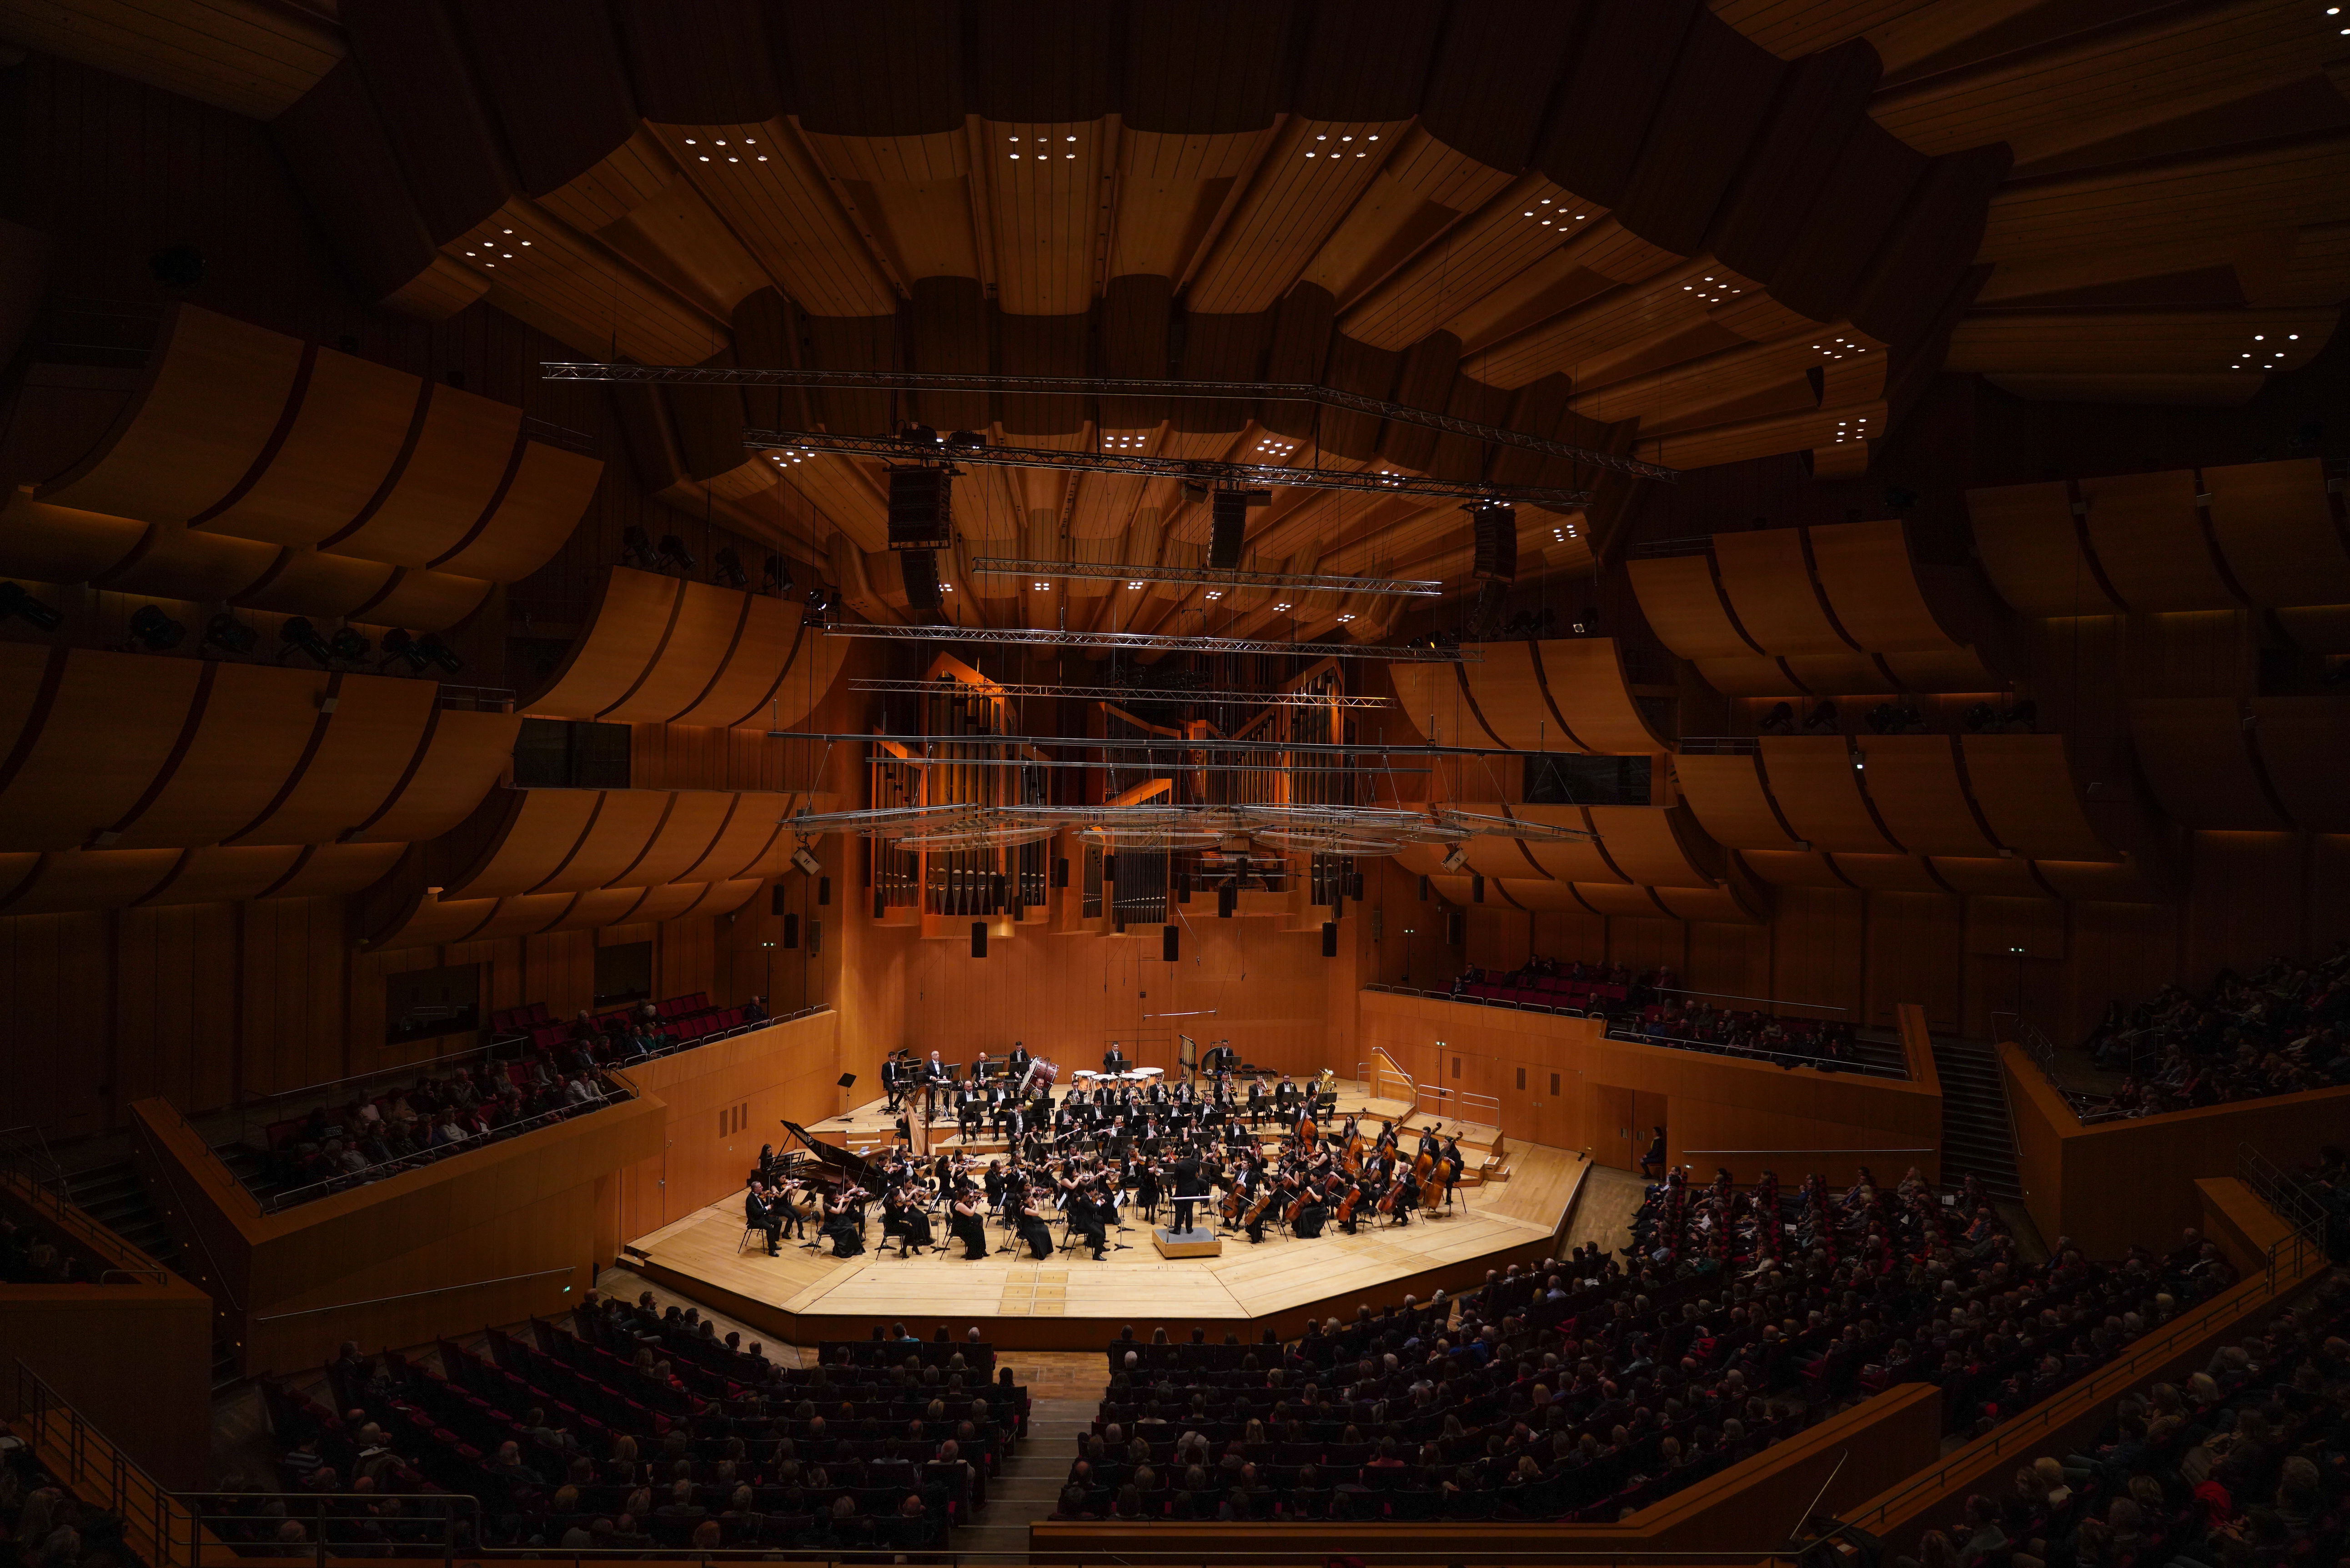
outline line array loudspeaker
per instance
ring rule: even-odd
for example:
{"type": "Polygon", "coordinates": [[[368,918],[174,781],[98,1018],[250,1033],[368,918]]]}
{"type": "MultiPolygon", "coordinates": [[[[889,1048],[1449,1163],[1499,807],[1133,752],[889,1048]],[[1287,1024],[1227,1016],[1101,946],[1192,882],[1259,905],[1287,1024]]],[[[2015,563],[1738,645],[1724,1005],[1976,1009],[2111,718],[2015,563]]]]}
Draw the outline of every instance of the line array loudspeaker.
{"type": "Polygon", "coordinates": [[[1517,566],[1517,531],[1513,507],[1483,504],[1472,511],[1474,543],[1472,575],[1479,579],[1510,582],[1515,578],[1517,566]]]}
{"type": "Polygon", "coordinates": [[[934,551],[951,547],[951,475],[944,467],[908,466],[889,470],[888,542],[891,551],[934,551]]]}
{"type": "Polygon", "coordinates": [[[1323,958],[1331,959],[1337,957],[1338,944],[1338,925],[1334,921],[1322,923],[1321,931],[1321,950],[1323,958]]]}
{"type": "Polygon", "coordinates": [[[942,615],[941,593],[935,549],[903,549],[898,555],[902,582],[910,613],[933,621],[942,615]]]}
{"type": "Polygon", "coordinates": [[[1235,883],[1228,880],[1219,885],[1217,900],[1219,919],[1230,919],[1235,915],[1237,901],[1237,887],[1235,883]]]}
{"type": "Polygon", "coordinates": [[[1102,878],[1105,883],[1114,883],[1118,880],[1117,868],[1118,857],[1113,853],[1103,856],[1102,864],[1102,878]]]}
{"type": "Polygon", "coordinates": [[[1423,874],[1419,880],[1419,899],[1422,902],[1430,901],[1431,889],[1430,878],[1423,874]]]}
{"type": "Polygon", "coordinates": [[[820,907],[828,907],[830,901],[831,883],[828,876],[819,877],[818,881],[816,903],[820,907]]]}
{"type": "Polygon", "coordinates": [[[1211,531],[1209,566],[1221,570],[1239,569],[1243,556],[1247,515],[1250,507],[1268,504],[1272,496],[1269,490],[1218,490],[1210,496],[1211,531]]]}
{"type": "Polygon", "coordinates": [[[784,885],[779,882],[770,886],[770,914],[775,916],[782,916],[785,914],[785,889],[784,885]]]}
{"type": "Polygon", "coordinates": [[[1482,874],[1471,874],[1471,902],[1481,904],[1485,901],[1485,879],[1482,874]]]}
{"type": "Polygon", "coordinates": [[[1065,888],[1069,886],[1070,860],[1066,857],[1055,857],[1050,865],[1049,886],[1054,888],[1065,888]]]}
{"type": "Polygon", "coordinates": [[[1465,911],[1459,909],[1448,909],[1445,912],[1445,921],[1444,933],[1447,945],[1457,947],[1465,945],[1466,932],[1465,911]]]}
{"type": "Polygon", "coordinates": [[[988,929],[985,920],[972,921],[971,931],[971,957],[982,960],[987,956],[988,940],[988,929]]]}
{"type": "Polygon", "coordinates": [[[796,914],[787,914],[784,916],[783,932],[781,945],[785,950],[796,950],[799,945],[799,933],[800,917],[796,914]]]}
{"type": "Polygon", "coordinates": [[[1180,926],[1170,924],[1162,927],[1162,961],[1170,963],[1180,961],[1180,926]]]}

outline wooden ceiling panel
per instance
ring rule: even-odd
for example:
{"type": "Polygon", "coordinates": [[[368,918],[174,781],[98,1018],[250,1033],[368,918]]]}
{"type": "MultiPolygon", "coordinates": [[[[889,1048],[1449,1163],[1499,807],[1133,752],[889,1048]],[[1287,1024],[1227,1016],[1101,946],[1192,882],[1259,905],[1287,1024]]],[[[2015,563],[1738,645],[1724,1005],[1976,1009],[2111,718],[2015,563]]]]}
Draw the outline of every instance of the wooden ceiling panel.
{"type": "Polygon", "coordinates": [[[2110,862],[2120,857],[2090,823],[2068,759],[2064,737],[2057,735],[1970,734],[1960,738],[1970,792],[1998,840],[2030,858],[2110,862]]]}
{"type": "Polygon", "coordinates": [[[1660,753],[1670,744],[1658,733],[1632,693],[1617,639],[1593,637],[1544,640],[1534,645],[1544,690],[1554,712],[1585,750],[1600,754],[1635,755],[1660,753]]]}
{"type": "Polygon", "coordinates": [[[277,544],[307,545],[337,533],[359,514],[395,469],[418,408],[421,384],[417,377],[325,348],[315,348],[288,425],[265,460],[224,502],[190,519],[192,526],[277,544]]]}
{"type": "MultiPolygon", "coordinates": [[[[828,369],[892,370],[900,369],[899,318],[893,313],[855,317],[810,316],[806,320],[810,368],[828,369]]],[[[866,389],[827,389],[811,396],[824,430],[841,434],[884,435],[894,433],[896,423],[892,393],[866,389]]]]}
{"type": "Polygon", "coordinates": [[[495,303],[586,353],[609,355],[617,339],[619,351],[648,363],[692,364],[706,358],[726,337],[727,319],[650,275],[610,247],[579,233],[536,204],[517,197],[442,248],[444,256],[487,286],[495,303]]]}
{"type": "Polygon", "coordinates": [[[637,130],[638,113],[608,9],[557,0],[515,0],[509,5],[452,7],[470,46],[469,54],[502,126],[525,191],[544,197],[594,166],[637,130]]]}
{"type": "Polygon", "coordinates": [[[785,112],[782,83],[777,73],[774,41],[767,25],[769,8],[758,0],[617,0],[611,9],[629,66],[637,105],[647,121],[698,125],[738,124],[771,120],[785,112]]]}
{"type": "Polygon", "coordinates": [[[1261,131],[1272,124],[1282,103],[1296,0],[1134,0],[1127,8],[1123,67],[1123,119],[1134,130],[1180,136],[1261,131]]]}
{"type": "Polygon", "coordinates": [[[1700,14],[1690,23],[1656,116],[1616,214],[1626,226],[1668,250],[1691,255],[1704,249],[1706,234],[1733,178],[1753,150],[1786,72],[1778,58],[1711,15],[1700,14]]]}
{"type": "Polygon", "coordinates": [[[1816,321],[1844,318],[1871,261],[1929,167],[1928,160],[1865,119],[1853,127],[1820,184],[1822,198],[1811,203],[1799,228],[1785,246],[1771,281],[1772,296],[1816,321]]]}
{"type": "Polygon", "coordinates": [[[1305,15],[1305,34],[1293,109],[1307,118],[1338,120],[1408,120],[1419,111],[1423,87],[1448,6],[1443,0],[1308,0],[1305,15]]]}
{"type": "Polygon", "coordinates": [[[656,128],[674,160],[771,278],[813,316],[855,317],[886,315],[896,308],[897,291],[834,192],[833,183],[792,129],[779,120],[660,125],[656,128]]]}
{"type": "MultiPolygon", "coordinates": [[[[690,181],[678,180],[602,230],[599,236],[616,251],[714,317],[729,320],[743,298],[772,285],[764,267],[690,181]]],[[[751,155],[751,148],[715,150],[725,158],[751,155]]]]}
{"type": "Polygon", "coordinates": [[[1515,172],[1529,163],[1541,122],[1575,36],[1593,7],[1552,0],[1490,0],[1483,4],[1452,6],[1440,39],[1419,109],[1422,125],[1433,137],[1492,169],[1515,172]]]}
{"type": "Polygon", "coordinates": [[[1782,58],[1794,61],[1817,51],[1830,50],[1930,6],[1930,0],[1708,0],[1713,14],[1782,58]]]}
{"type": "Polygon", "coordinates": [[[158,5],[147,0],[88,0],[68,7],[15,0],[0,8],[0,26],[12,42],[141,80],[255,119],[267,121],[308,93],[344,56],[346,42],[331,23],[309,11],[244,0],[201,0],[186,5],[158,5]]]}
{"type": "Polygon", "coordinates": [[[1471,357],[1464,368],[1469,374],[1497,385],[1516,387],[1555,371],[1579,378],[1591,361],[1603,361],[1611,352],[1704,324],[1708,307],[1757,290],[1757,285],[1711,258],[1700,255],[1640,283],[1603,296],[1497,347],[1471,357]]]}
{"type": "Polygon", "coordinates": [[[320,720],[318,733],[282,789],[254,818],[222,836],[230,842],[264,845],[329,843],[376,815],[420,756],[434,719],[438,691],[436,683],[343,676],[335,679],[336,709],[320,720]]]}
{"type": "Polygon", "coordinates": [[[253,823],[301,772],[319,722],[319,704],[331,679],[324,672],[221,662],[213,666],[199,714],[141,801],[110,827],[109,847],[192,846],[219,843],[253,823]]]}
{"type": "Polygon", "coordinates": [[[1101,120],[1048,122],[980,120],[972,138],[983,163],[976,173],[990,211],[998,306],[1008,316],[1084,316],[1097,293],[1097,275],[1110,224],[1111,172],[1116,164],[1110,128],[1101,120]]]}
{"type": "Polygon", "coordinates": [[[503,482],[504,488],[466,536],[429,563],[437,572],[504,583],[519,581],[547,563],[575,531],[600,481],[602,461],[544,442],[525,441],[503,482]]]}
{"type": "MultiPolygon", "coordinates": [[[[974,275],[935,275],[916,280],[907,331],[911,367],[920,370],[983,375],[990,371],[987,312],[981,285],[974,275]]],[[[915,417],[941,431],[984,429],[993,418],[985,393],[928,391],[914,395],[915,417]]]]}
{"type": "Polygon", "coordinates": [[[1948,650],[1959,642],[1942,627],[1922,587],[1905,525],[1898,518],[1879,521],[1812,526],[1809,538],[1815,571],[1825,599],[1844,630],[1859,647],[1871,650],[1948,650]]]}
{"type": "Polygon", "coordinates": [[[2259,372],[2297,369],[2309,363],[2330,338],[2340,313],[2330,307],[2283,310],[2059,311],[1975,312],[1961,321],[1952,336],[1947,369],[2006,373],[2084,373],[2115,376],[2148,372],[2240,375],[2249,381],[2259,372]]]}
{"type": "Polygon", "coordinates": [[[1867,441],[1887,427],[1888,405],[1880,401],[1774,416],[1639,441],[1636,451],[1642,459],[1688,469],[1867,441]]]}
{"type": "Polygon", "coordinates": [[[2307,73],[2313,58],[2337,50],[2336,28],[2307,0],[2235,0],[2213,6],[2157,12],[2132,26],[2087,30],[2068,45],[2012,54],[1906,84],[1881,94],[1870,109],[1878,122],[1918,150],[1936,155],[1994,141],[2007,142],[2018,162],[2028,163],[2261,90],[2307,73]]]}
{"type": "Polygon", "coordinates": [[[1773,277],[1813,206],[1821,197],[1844,147],[1859,124],[1878,74],[1876,57],[1864,42],[1855,39],[1818,54],[1796,59],[1781,86],[1776,104],[1716,214],[1702,246],[1750,276],[1773,277]]]}
{"type": "Polygon", "coordinates": [[[1087,0],[1043,0],[1039,3],[986,1],[968,7],[966,83],[972,112],[984,119],[1028,122],[1088,121],[1099,119],[1118,109],[1118,12],[1087,0]]]}
{"type": "Polygon", "coordinates": [[[381,303],[432,270],[436,258],[433,244],[357,62],[345,57],[306,96],[271,120],[269,133],[336,254],[364,298],[381,303]]]}
{"type": "Polygon", "coordinates": [[[2077,175],[2011,182],[1992,197],[1979,260],[2002,261],[2075,251],[2120,250],[2158,245],[2185,232],[2237,233],[2350,221],[2350,136],[2334,134],[2077,175]]]}
{"type": "Polygon", "coordinates": [[[1808,849],[1789,831],[1764,785],[1761,757],[1752,754],[1709,755],[1681,753],[1672,763],[1680,799],[1691,808],[1707,835],[1721,844],[1744,851],[1808,849]]]}
{"type": "Polygon", "coordinates": [[[1636,558],[1627,563],[1630,582],[1651,629],[1673,654],[1686,659],[1744,658],[1757,651],[1739,628],[1721,593],[1710,554],[1658,558],[1636,558]]]}
{"type": "Polygon", "coordinates": [[[1534,164],[1556,182],[1612,208],[1622,202],[1671,77],[1673,64],[1690,26],[1703,11],[1699,0],[1656,0],[1656,4],[1587,6],[1591,19],[1570,59],[1534,158],[1534,164]]]}
{"type": "Polygon", "coordinates": [[[2061,481],[1971,490],[1964,493],[1979,555],[1996,591],[2011,607],[2029,616],[2106,615],[2123,607],[2106,588],[2100,566],[2087,552],[2074,516],[2071,489],[2061,481]]]}
{"type": "Polygon", "coordinates": [[[852,6],[784,6],[772,14],[779,23],[787,93],[807,131],[849,137],[899,137],[961,130],[966,112],[960,8],[952,0],[872,0],[852,6]]]}
{"type": "Polygon", "coordinates": [[[1205,312],[1229,314],[1266,310],[1285,296],[1316,252],[1370,187],[1409,122],[1311,119],[1297,116],[1284,122],[1253,181],[1219,235],[1186,294],[1188,306],[1205,312]]]}
{"type": "Polygon", "coordinates": [[[1138,130],[1129,123],[1120,129],[1119,167],[1107,266],[1108,275],[1155,275],[1171,280],[1184,276],[1216,220],[1234,197],[1234,185],[1272,145],[1270,130],[1188,134],[1138,130]]]}
{"type": "Polygon", "coordinates": [[[1561,254],[1562,248],[1607,218],[1606,209],[1581,201],[1541,174],[1530,172],[1482,204],[1475,213],[1348,307],[1341,323],[1352,333],[1382,347],[1399,348],[1450,322],[1463,322],[1452,329],[1464,337],[1522,316],[1521,326],[1586,298],[1607,283],[1579,260],[1561,254]]]}
{"type": "Polygon", "coordinates": [[[445,385],[436,385],[403,464],[373,502],[345,527],[317,542],[323,549],[403,566],[426,566],[467,543],[480,522],[507,490],[509,474],[527,443],[520,435],[521,410],[445,385]]]}
{"type": "Polygon", "coordinates": [[[199,660],[72,649],[8,648],[27,704],[36,691],[49,700],[26,719],[0,774],[0,850],[65,849],[87,844],[133,811],[175,758],[178,742],[213,666],[199,660]]]}
{"type": "Polygon", "coordinates": [[[429,235],[435,245],[444,245],[490,217],[519,189],[493,118],[478,98],[456,32],[443,6],[408,0],[343,0],[337,12],[429,235]]]}
{"type": "Polygon", "coordinates": [[[1768,529],[1714,535],[1716,570],[1723,593],[1750,640],[1771,654],[1842,654],[1852,646],[1836,626],[1814,580],[1804,532],[1800,529],[1768,529]]]}

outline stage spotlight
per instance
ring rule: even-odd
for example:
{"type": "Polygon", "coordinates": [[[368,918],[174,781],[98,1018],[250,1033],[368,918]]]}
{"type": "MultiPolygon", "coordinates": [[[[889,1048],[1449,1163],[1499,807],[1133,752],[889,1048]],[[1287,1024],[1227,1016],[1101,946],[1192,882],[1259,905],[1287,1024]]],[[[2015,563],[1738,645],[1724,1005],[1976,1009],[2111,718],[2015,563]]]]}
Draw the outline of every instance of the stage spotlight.
{"type": "Polygon", "coordinates": [[[436,634],[429,634],[416,641],[415,649],[426,661],[438,667],[446,674],[453,675],[462,671],[464,667],[463,662],[436,634]]]}
{"type": "Polygon", "coordinates": [[[658,557],[650,537],[642,527],[631,525],[624,529],[621,559],[623,565],[642,567],[658,566],[658,557]]]}
{"type": "Polygon", "coordinates": [[[748,578],[738,554],[731,545],[718,550],[714,556],[713,573],[716,578],[729,587],[743,589],[748,587],[748,578]]]}
{"type": "Polygon", "coordinates": [[[372,648],[370,640],[348,626],[338,630],[328,643],[329,653],[337,659],[355,663],[367,658],[372,648]]]}
{"type": "Polygon", "coordinates": [[[183,624],[169,617],[156,605],[151,604],[141,607],[133,614],[128,626],[130,638],[148,650],[160,651],[177,647],[184,639],[187,630],[183,624]]]}
{"type": "Polygon", "coordinates": [[[949,433],[942,443],[951,448],[978,449],[985,448],[989,444],[987,437],[981,433],[967,430],[958,430],[949,433]]]}
{"type": "Polygon", "coordinates": [[[771,552],[766,555],[763,567],[761,592],[778,597],[787,596],[794,585],[793,575],[784,558],[778,554],[771,552]]]}
{"type": "Polygon", "coordinates": [[[688,573],[693,571],[698,565],[697,559],[675,533],[661,536],[656,556],[657,564],[688,573]]]}
{"type": "Polygon", "coordinates": [[[275,660],[281,663],[289,652],[299,650],[322,667],[329,666],[334,656],[329,646],[307,618],[295,616],[281,626],[280,637],[284,644],[275,660]]]}
{"type": "Polygon", "coordinates": [[[379,665],[379,672],[396,659],[405,661],[411,674],[422,672],[427,660],[411,634],[403,628],[395,628],[386,632],[381,644],[385,656],[379,665]]]}
{"type": "Polygon", "coordinates": [[[62,612],[33,597],[18,582],[0,582],[0,621],[13,617],[21,617],[40,630],[55,630],[62,624],[62,612]]]}
{"type": "Polygon", "coordinates": [[[838,603],[837,591],[826,586],[820,585],[810,589],[806,601],[806,619],[822,625],[838,603]]]}
{"type": "Polygon", "coordinates": [[[203,639],[203,646],[215,648],[229,655],[243,655],[250,652],[256,644],[257,631],[237,620],[229,612],[224,611],[214,615],[208,622],[203,639]]]}

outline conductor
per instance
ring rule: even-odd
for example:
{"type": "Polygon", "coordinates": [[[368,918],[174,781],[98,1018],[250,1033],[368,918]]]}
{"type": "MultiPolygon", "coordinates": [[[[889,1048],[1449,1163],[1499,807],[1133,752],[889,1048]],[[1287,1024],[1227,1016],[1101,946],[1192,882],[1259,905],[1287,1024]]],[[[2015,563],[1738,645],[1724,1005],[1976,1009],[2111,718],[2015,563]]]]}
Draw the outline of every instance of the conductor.
{"type": "Polygon", "coordinates": [[[1207,1197],[1208,1186],[1203,1168],[1196,1155],[1187,1155],[1174,1166],[1174,1214],[1172,1228],[1177,1233],[1191,1231],[1191,1210],[1194,1204],[1207,1197]]]}

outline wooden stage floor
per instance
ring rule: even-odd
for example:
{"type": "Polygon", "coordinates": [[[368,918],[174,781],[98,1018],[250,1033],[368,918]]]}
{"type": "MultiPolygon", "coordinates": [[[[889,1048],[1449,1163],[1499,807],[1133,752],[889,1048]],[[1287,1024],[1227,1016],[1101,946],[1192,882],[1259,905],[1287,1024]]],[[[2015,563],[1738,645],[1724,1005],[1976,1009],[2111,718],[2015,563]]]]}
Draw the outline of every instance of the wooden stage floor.
{"type": "MultiPolygon", "coordinates": [[[[1263,1245],[1228,1234],[1220,1258],[1162,1260],[1139,1215],[1114,1239],[1129,1246],[1097,1262],[1079,1250],[1036,1261],[1024,1251],[967,1261],[959,1243],[910,1259],[868,1251],[844,1261],[787,1241],[780,1257],[768,1259],[756,1239],[745,1249],[739,1192],[639,1239],[628,1249],[647,1274],[791,1345],[868,1337],[872,1325],[900,1322],[925,1340],[941,1322],[959,1338],[974,1323],[994,1345],[1028,1349],[1098,1348],[1128,1324],[1143,1338],[1161,1324],[1180,1338],[1194,1325],[1254,1341],[1268,1324],[1287,1338],[1312,1318],[1351,1316],[1357,1303],[1378,1304],[1480,1282],[1487,1269],[1546,1256],[1588,1165],[1579,1154],[1522,1144],[1507,1147],[1507,1180],[1462,1189],[1452,1211],[1399,1228],[1366,1226],[1352,1238],[1335,1230],[1304,1241],[1268,1227],[1263,1245]]],[[[868,1213],[868,1248],[879,1241],[879,1213],[868,1213]]],[[[1002,1246],[1002,1228],[990,1223],[991,1246],[1002,1246]]],[[[837,1122],[815,1129],[840,1138],[837,1122]]]]}

